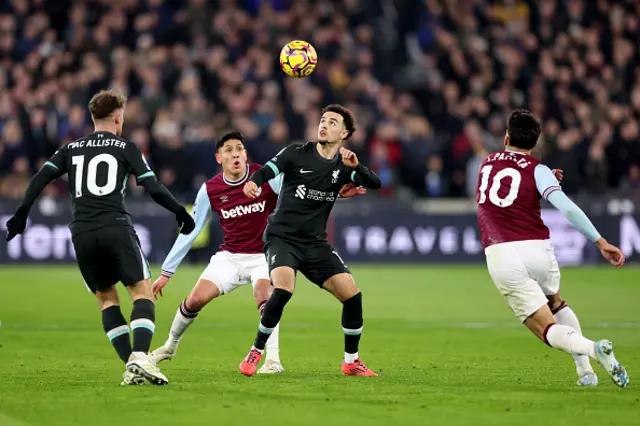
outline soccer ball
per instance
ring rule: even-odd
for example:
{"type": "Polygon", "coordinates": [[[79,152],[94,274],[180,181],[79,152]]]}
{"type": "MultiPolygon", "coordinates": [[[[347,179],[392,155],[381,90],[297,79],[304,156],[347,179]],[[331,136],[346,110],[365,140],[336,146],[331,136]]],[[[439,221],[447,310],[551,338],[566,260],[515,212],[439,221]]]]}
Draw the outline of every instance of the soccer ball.
{"type": "Polygon", "coordinates": [[[298,40],[293,40],[283,47],[280,53],[280,64],[283,71],[288,75],[297,78],[302,78],[311,75],[317,64],[317,54],[313,46],[309,42],[298,40]]]}

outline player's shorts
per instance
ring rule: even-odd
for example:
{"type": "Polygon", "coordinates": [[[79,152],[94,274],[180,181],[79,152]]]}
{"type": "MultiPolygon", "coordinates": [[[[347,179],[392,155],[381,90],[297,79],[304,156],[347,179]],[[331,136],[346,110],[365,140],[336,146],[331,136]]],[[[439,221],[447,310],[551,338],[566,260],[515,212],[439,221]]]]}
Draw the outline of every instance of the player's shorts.
{"type": "Polygon", "coordinates": [[[218,288],[221,295],[227,294],[240,287],[249,284],[255,285],[258,280],[270,280],[267,265],[264,254],[248,254],[232,253],[225,251],[221,251],[212,256],[209,264],[203,272],[200,278],[206,280],[213,282],[218,288]]]}
{"type": "Polygon", "coordinates": [[[485,248],[488,270],[496,286],[503,296],[516,316],[523,322],[540,308],[548,303],[547,296],[558,294],[560,283],[560,272],[552,244],[550,240],[528,240],[496,244],[485,248]]]}
{"type": "Polygon", "coordinates": [[[327,242],[320,241],[316,242],[309,242],[299,243],[270,236],[266,239],[265,246],[265,252],[269,269],[269,273],[277,267],[286,266],[302,273],[308,280],[321,287],[327,280],[335,275],[343,273],[351,273],[333,247],[327,242]]]}
{"type": "Polygon", "coordinates": [[[103,291],[121,281],[126,287],[151,277],[149,266],[143,252],[138,238],[133,228],[128,226],[108,226],[75,235],[72,240],[75,249],[78,265],[86,285],[92,292],[103,291]]]}

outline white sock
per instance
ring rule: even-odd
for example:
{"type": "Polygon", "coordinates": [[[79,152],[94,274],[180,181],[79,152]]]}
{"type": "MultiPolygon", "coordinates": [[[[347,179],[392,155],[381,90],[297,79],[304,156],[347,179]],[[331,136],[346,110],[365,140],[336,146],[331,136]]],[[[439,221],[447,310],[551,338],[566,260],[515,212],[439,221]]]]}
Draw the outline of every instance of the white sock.
{"type": "Polygon", "coordinates": [[[346,363],[353,363],[360,358],[357,352],[353,354],[350,354],[345,352],[344,357],[345,364],[346,363]]]}
{"type": "MultiPolygon", "coordinates": [[[[558,323],[559,324],[571,327],[582,335],[580,323],[575,313],[564,302],[560,309],[553,315],[558,323]]],[[[593,370],[588,356],[580,355],[573,355],[578,373],[581,376],[587,372],[592,372],[593,370]]]]}
{"type": "Polygon", "coordinates": [[[271,360],[280,363],[279,352],[279,324],[277,324],[273,330],[267,341],[265,346],[266,352],[266,360],[271,360]]]}
{"type": "Polygon", "coordinates": [[[184,300],[177,311],[173,321],[165,347],[170,350],[174,351],[176,350],[181,339],[187,329],[197,317],[198,313],[194,313],[187,311],[184,300]]]}
{"type": "Polygon", "coordinates": [[[546,341],[553,347],[564,351],[572,355],[587,355],[595,359],[595,343],[587,338],[583,337],[580,333],[570,326],[558,324],[554,324],[547,329],[545,337],[546,341]]]}

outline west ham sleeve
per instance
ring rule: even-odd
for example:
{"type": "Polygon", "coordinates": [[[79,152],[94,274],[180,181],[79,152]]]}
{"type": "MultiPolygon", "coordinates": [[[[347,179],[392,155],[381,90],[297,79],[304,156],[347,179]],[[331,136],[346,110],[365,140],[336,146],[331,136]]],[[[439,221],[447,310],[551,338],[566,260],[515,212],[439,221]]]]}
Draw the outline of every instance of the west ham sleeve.
{"type": "Polygon", "coordinates": [[[193,208],[192,213],[195,223],[195,229],[189,235],[180,234],[174,244],[162,266],[162,276],[171,277],[190,249],[195,240],[206,224],[211,212],[211,205],[208,196],[205,183],[198,192],[193,208]]]}

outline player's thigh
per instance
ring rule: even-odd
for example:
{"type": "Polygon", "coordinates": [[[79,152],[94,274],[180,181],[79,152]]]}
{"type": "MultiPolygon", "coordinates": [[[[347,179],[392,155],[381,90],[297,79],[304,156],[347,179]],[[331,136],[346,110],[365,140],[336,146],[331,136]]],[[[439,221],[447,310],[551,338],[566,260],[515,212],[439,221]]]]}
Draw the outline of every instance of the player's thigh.
{"type": "Polygon", "coordinates": [[[554,251],[553,246],[550,240],[533,240],[524,242],[521,248],[525,263],[532,277],[538,284],[546,296],[552,296],[558,294],[560,289],[560,278],[561,278],[559,266],[554,251]]]}
{"type": "MultiPolygon", "coordinates": [[[[345,274],[350,275],[350,271],[342,259],[328,242],[312,245],[305,250],[305,257],[304,262],[300,270],[310,281],[322,288],[324,288],[325,283],[333,277],[339,275],[345,274]]],[[[345,277],[337,279],[336,282],[343,283],[347,281],[345,277]]]]}
{"type": "Polygon", "coordinates": [[[107,290],[119,281],[117,275],[110,264],[112,260],[101,252],[99,241],[102,236],[100,232],[96,231],[90,231],[74,236],[72,241],[74,246],[78,266],[86,286],[94,294],[99,291],[107,290]]]}
{"type": "Polygon", "coordinates": [[[490,246],[485,252],[487,256],[487,264],[490,275],[496,287],[503,296],[516,317],[522,322],[541,308],[547,304],[547,300],[541,288],[538,284],[529,274],[524,261],[517,250],[512,247],[499,247],[495,246],[490,246]]]}
{"type": "Polygon", "coordinates": [[[101,248],[104,253],[113,257],[116,260],[112,266],[117,273],[120,281],[127,287],[140,285],[146,288],[145,281],[149,281],[151,277],[151,273],[149,265],[145,256],[138,238],[133,228],[126,226],[115,226],[109,228],[109,232],[101,242],[102,246],[101,248]]]}
{"type": "Polygon", "coordinates": [[[269,270],[266,260],[266,256],[262,254],[243,254],[241,260],[243,272],[243,278],[247,279],[252,284],[254,295],[258,300],[263,300],[268,298],[274,288],[271,284],[269,270]]]}
{"type": "Polygon", "coordinates": [[[300,269],[303,257],[302,249],[296,244],[278,239],[269,238],[265,244],[265,254],[270,278],[272,283],[275,288],[281,288],[293,292],[295,288],[295,278],[296,272],[300,269]]]}
{"type": "Polygon", "coordinates": [[[241,286],[248,284],[250,281],[242,279],[241,274],[240,265],[229,252],[221,251],[212,256],[210,262],[200,276],[200,282],[202,280],[214,283],[218,290],[220,295],[224,295],[229,293],[241,286]]]}

